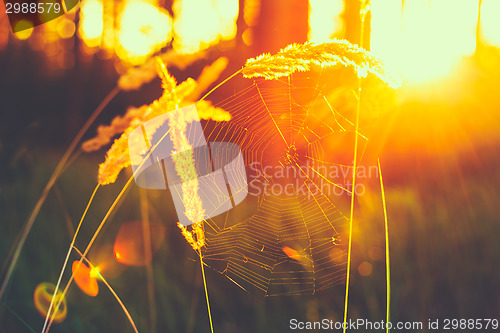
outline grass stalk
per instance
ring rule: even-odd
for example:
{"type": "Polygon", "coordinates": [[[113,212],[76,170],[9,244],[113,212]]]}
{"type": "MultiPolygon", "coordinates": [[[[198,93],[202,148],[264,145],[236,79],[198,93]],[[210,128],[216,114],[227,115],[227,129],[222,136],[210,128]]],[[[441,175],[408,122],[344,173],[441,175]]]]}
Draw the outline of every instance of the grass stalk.
{"type": "MultiPolygon", "coordinates": [[[[390,320],[390,297],[391,293],[390,282],[390,259],[389,244],[388,221],[386,203],[385,193],[380,162],[380,159],[378,159],[378,166],[380,181],[381,193],[383,206],[384,216],[385,236],[386,250],[385,248],[386,254],[386,294],[387,301],[386,310],[386,322],[388,323],[390,320]]],[[[387,326],[386,332],[388,333],[390,330],[387,326]]]]}
{"type": "MultiPolygon", "coordinates": [[[[80,265],[86,257],[101,230],[111,215],[117,205],[120,201],[123,196],[128,189],[135,177],[135,172],[128,180],[108,210],[87,246],[80,259],[79,264],[80,265]]],[[[144,158],[140,164],[137,168],[136,172],[141,169],[144,163],[148,160],[151,155],[156,149],[157,147],[170,132],[169,129],[152,148],[144,158]]],[[[73,274],[71,274],[71,278],[66,285],[61,298],[56,306],[58,308],[60,303],[65,296],[70,285],[73,279],[73,274]]],[[[71,251],[71,247],[68,252],[67,257],[63,266],[60,273],[60,279],[64,271],[71,251]]],[[[42,333],[44,333],[48,331],[53,321],[53,315],[46,329],[42,330],[42,333]]],[[[93,195],[87,206],[87,210],[90,205],[92,201],[93,195]]],[[[84,214],[80,222],[80,226],[82,224],[85,214],[84,214]]],[[[75,239],[78,232],[79,228],[78,228],[74,238],[75,239]]],[[[57,292],[57,288],[54,294],[54,296],[57,292]]],[[[45,322],[44,327],[45,329],[46,324],[45,322]]],[[[95,191],[96,191],[99,186],[98,186],[95,191]]]]}
{"type": "MultiPolygon", "coordinates": [[[[358,77],[357,84],[356,102],[355,135],[354,143],[353,164],[352,189],[350,207],[349,230],[348,254],[347,263],[347,271],[346,282],[345,297],[343,323],[347,322],[349,293],[351,264],[352,246],[352,240],[354,212],[356,177],[357,173],[358,161],[359,127],[359,117],[361,105],[361,94],[362,90],[361,85],[361,78],[358,77]]],[[[360,39],[359,46],[363,48],[364,34],[364,29],[366,14],[366,10],[369,6],[368,1],[362,0],[360,11],[361,24],[360,31],[360,39]]],[[[343,332],[345,333],[347,329],[346,325],[343,325],[343,332]]]]}
{"type": "Polygon", "coordinates": [[[208,314],[210,325],[211,333],[213,333],[213,325],[211,312],[209,298],[207,286],[206,281],[204,266],[203,260],[201,252],[201,248],[199,251],[200,262],[202,275],[202,276],[204,287],[206,300],[207,306],[208,314]]]}
{"type": "MultiPolygon", "coordinates": [[[[149,214],[149,209],[146,190],[140,187],[139,191],[142,222],[143,234],[144,248],[144,252],[145,258],[152,258],[152,244],[150,223],[149,214]]],[[[149,307],[149,318],[150,322],[149,333],[157,333],[156,324],[156,304],[154,284],[154,278],[153,263],[151,262],[146,266],[147,284],[149,307]]]]}
{"type": "MultiPolygon", "coordinates": [[[[138,333],[137,327],[136,326],[128,310],[125,306],[123,302],[114,290],[102,275],[101,273],[97,271],[97,276],[106,286],[110,291],[117,301],[121,307],[130,323],[136,333],[138,333]]],[[[90,269],[94,271],[95,271],[95,268],[90,261],[86,258],[84,258],[85,262],[88,264],[90,269]]],[[[83,254],[75,247],[72,248],[83,258],[83,254]]]]}
{"type": "MultiPolygon", "coordinates": [[[[76,241],[77,236],[82,225],[85,217],[96,194],[98,189],[99,189],[100,185],[97,185],[93,192],[81,218],[74,235],[68,250],[66,256],[63,266],[59,275],[57,283],[55,287],[55,290],[48,309],[42,330],[42,333],[46,332],[48,322],[49,320],[54,303],[55,298],[59,289],[63,274],[66,269],[67,264],[69,260],[70,255],[76,241]]],[[[58,309],[60,304],[59,305],[59,301],[55,309],[58,309]]],[[[61,298],[61,301],[64,297],[64,294],[61,298]]],[[[56,312],[55,310],[53,316],[55,316],[56,312]]]]}
{"type": "MultiPolygon", "coordinates": [[[[121,90],[116,86],[103,100],[94,111],[77,134],[58,163],[35,206],[33,210],[24,225],[22,229],[23,230],[14,251],[0,289],[0,302],[4,296],[6,289],[11,278],[21,251],[32,228],[35,220],[50,191],[61,174],[65,170],[66,164],[84,135],[95,120],[109,103],[117,94],[121,90]]],[[[6,261],[10,261],[8,257],[6,261]]]]}

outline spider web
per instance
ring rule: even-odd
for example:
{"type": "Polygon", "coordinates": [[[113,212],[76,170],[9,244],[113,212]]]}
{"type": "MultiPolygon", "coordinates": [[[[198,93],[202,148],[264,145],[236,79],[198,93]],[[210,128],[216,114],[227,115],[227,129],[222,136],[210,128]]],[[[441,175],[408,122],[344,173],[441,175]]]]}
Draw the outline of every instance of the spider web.
{"type": "MultiPolygon", "coordinates": [[[[202,249],[203,262],[248,292],[268,296],[280,295],[311,294],[345,282],[347,263],[348,220],[335,203],[348,198],[352,190],[348,186],[351,179],[354,135],[354,121],[356,97],[343,81],[342,70],[323,69],[317,72],[298,73],[276,80],[234,78],[226,82],[207,98],[215,100],[229,90],[233,92],[229,97],[213,104],[231,113],[232,119],[227,122],[203,121],[204,132],[208,142],[235,142],[241,149],[247,173],[240,172],[237,176],[248,181],[249,194],[242,203],[226,213],[205,221],[206,244],[202,249]]],[[[211,154],[219,156],[229,153],[214,147],[211,154]]],[[[359,134],[363,144],[366,138],[359,134]]],[[[357,82],[350,77],[350,83],[357,82]]]]}

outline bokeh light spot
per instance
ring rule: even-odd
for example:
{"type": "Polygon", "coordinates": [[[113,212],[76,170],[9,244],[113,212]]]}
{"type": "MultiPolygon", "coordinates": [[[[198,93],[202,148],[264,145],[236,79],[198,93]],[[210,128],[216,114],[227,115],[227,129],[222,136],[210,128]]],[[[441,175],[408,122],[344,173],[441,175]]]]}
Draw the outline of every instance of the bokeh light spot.
{"type": "Polygon", "coordinates": [[[60,37],[64,39],[71,38],[74,34],[76,29],[75,24],[72,20],[64,18],[60,21],[59,22],[57,26],[57,31],[60,37]]]}
{"type": "Polygon", "coordinates": [[[364,261],[358,267],[358,271],[361,276],[368,276],[372,274],[373,267],[371,263],[364,261]]]}
{"type": "Polygon", "coordinates": [[[141,63],[148,56],[159,50],[171,40],[172,36],[171,29],[172,25],[172,21],[167,11],[163,9],[158,8],[151,4],[137,1],[127,3],[122,13],[120,21],[120,29],[118,33],[120,45],[117,51],[118,56],[122,59],[135,64],[141,63]]]}
{"type": "Polygon", "coordinates": [[[95,0],[87,0],[81,3],[80,16],[79,34],[84,41],[87,46],[91,47],[95,47],[100,45],[102,37],[103,29],[103,5],[101,1],[95,0]]]}
{"type": "Polygon", "coordinates": [[[135,221],[125,223],[121,226],[114,243],[114,256],[117,261],[126,265],[135,266],[146,266],[151,262],[153,255],[157,252],[165,237],[165,227],[159,223],[149,223],[149,230],[140,222],[135,221]]]}
{"type": "Polygon", "coordinates": [[[19,31],[14,34],[17,39],[24,40],[28,38],[32,35],[33,29],[33,23],[27,20],[21,20],[16,23],[16,24],[14,28],[14,31],[19,31]]]}
{"type": "MultiPolygon", "coordinates": [[[[45,318],[48,312],[49,307],[56,288],[52,283],[46,282],[41,282],[35,289],[33,298],[35,306],[40,315],[45,318]]],[[[52,313],[54,313],[55,305],[63,298],[53,320],[56,324],[57,323],[63,322],[67,315],[67,308],[66,301],[62,294],[61,290],[58,290],[54,302],[52,313]]]]}

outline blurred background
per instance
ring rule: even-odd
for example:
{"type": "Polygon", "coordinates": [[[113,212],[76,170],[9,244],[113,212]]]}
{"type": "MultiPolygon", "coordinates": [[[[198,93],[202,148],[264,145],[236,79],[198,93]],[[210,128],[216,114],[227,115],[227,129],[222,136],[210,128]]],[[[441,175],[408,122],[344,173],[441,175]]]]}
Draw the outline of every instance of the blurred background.
{"type": "MultiPolygon", "coordinates": [[[[82,0],[77,8],[57,19],[13,35],[2,2],[0,8],[0,257],[2,279],[21,230],[63,152],[96,107],[131,67],[145,65],[153,54],[164,53],[171,59],[169,69],[178,81],[198,77],[204,67],[223,55],[230,61],[217,83],[241,68],[246,59],[267,52],[274,53],[292,42],[319,41],[335,37],[358,43],[363,30],[363,45],[403,77],[403,86],[390,95],[390,106],[372,130],[367,164],[380,157],[385,184],[390,238],[392,300],[391,321],[424,321],[437,318],[499,318],[500,244],[500,215],[497,210],[500,194],[500,83],[500,3],[496,0],[371,0],[364,26],[361,30],[360,0],[216,0],[210,1],[82,0]]],[[[59,179],[44,204],[23,249],[10,284],[0,304],[0,332],[40,332],[43,322],[34,301],[34,291],[39,282],[56,282],[71,237],[96,183],[98,164],[104,160],[105,150],[80,155],[59,179]]],[[[125,303],[141,332],[210,332],[199,262],[173,222],[166,226],[164,241],[148,267],[119,267],[107,278],[125,303]],[[149,284],[152,271],[155,283],[149,284]]],[[[207,280],[215,332],[288,332],[290,320],[342,320],[345,286],[334,287],[315,295],[264,298],[246,293],[233,283],[208,268],[207,280]]],[[[381,198],[376,179],[356,206],[349,317],[379,321],[385,319],[385,242],[381,198]]],[[[68,316],[50,329],[55,332],[133,332],[115,298],[104,289],[95,299],[72,287],[67,296],[68,316]]],[[[93,138],[98,124],[106,124],[132,106],[147,104],[162,95],[158,78],[136,90],[119,92],[84,137],[93,138]]],[[[99,237],[94,259],[112,243],[122,223],[141,219],[139,190],[131,190],[99,237]]],[[[124,176],[114,185],[103,189],[95,200],[76,246],[83,248],[125,182],[124,176]]],[[[154,219],[159,221],[176,219],[174,210],[157,203],[154,219]]],[[[369,101],[383,104],[387,94],[375,91],[369,101]]],[[[232,94],[234,87],[229,84],[216,95],[232,94]]]]}

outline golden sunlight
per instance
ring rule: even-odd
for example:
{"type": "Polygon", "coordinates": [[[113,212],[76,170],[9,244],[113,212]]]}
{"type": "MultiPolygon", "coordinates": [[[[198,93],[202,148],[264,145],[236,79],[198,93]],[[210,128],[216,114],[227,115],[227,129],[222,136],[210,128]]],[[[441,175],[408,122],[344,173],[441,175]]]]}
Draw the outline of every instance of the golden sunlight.
{"type": "Polygon", "coordinates": [[[459,0],[432,0],[428,1],[412,0],[405,1],[403,8],[400,0],[372,0],[371,41],[371,51],[383,60],[388,66],[393,67],[409,82],[418,83],[441,77],[447,74],[454,65],[464,56],[470,56],[475,52],[477,23],[479,6],[477,1],[459,0]]]}
{"type": "Polygon", "coordinates": [[[175,0],[172,6],[175,18],[174,24],[175,38],[173,44],[174,49],[183,53],[192,53],[206,48],[217,43],[221,40],[228,40],[234,38],[236,31],[236,22],[238,15],[239,5],[237,0],[218,0],[213,3],[209,2],[202,2],[191,0],[175,0]],[[198,23],[203,21],[203,25],[198,23]]]}
{"type": "Polygon", "coordinates": [[[239,2],[232,0],[217,0],[215,6],[220,18],[220,28],[219,33],[223,41],[224,40],[233,39],[236,35],[237,30],[236,21],[238,17],[239,7],[239,2]]]}
{"type": "Polygon", "coordinates": [[[496,0],[482,0],[481,5],[481,15],[480,30],[482,39],[488,44],[495,46],[500,47],[500,22],[499,18],[500,12],[500,1],[496,0]]]}
{"type": "Polygon", "coordinates": [[[80,18],[79,35],[88,47],[95,47],[100,46],[102,37],[103,27],[103,6],[102,1],[98,0],[86,0],[81,2],[80,18]]]}
{"type": "Polygon", "coordinates": [[[343,32],[345,27],[343,19],[341,16],[344,11],[344,0],[332,0],[328,1],[320,0],[309,0],[309,25],[308,40],[316,42],[321,42],[331,38],[335,35],[343,32]]]}
{"type": "Polygon", "coordinates": [[[120,28],[118,32],[119,45],[117,49],[117,55],[122,59],[134,64],[142,63],[146,58],[166,45],[172,39],[172,21],[168,11],[158,8],[152,4],[141,1],[131,0],[126,3],[120,18],[119,23],[120,28]]]}

